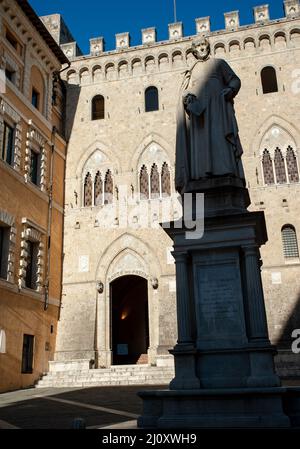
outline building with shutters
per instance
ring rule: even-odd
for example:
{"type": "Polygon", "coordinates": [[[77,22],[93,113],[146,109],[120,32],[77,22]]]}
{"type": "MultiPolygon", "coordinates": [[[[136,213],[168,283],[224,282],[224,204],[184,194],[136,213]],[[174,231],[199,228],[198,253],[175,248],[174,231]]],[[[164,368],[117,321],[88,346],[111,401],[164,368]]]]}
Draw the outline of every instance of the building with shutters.
{"type": "Polygon", "coordinates": [[[66,144],[63,134],[63,113],[64,95],[59,80],[59,71],[69,61],[27,2],[14,0],[0,0],[0,170],[0,392],[32,386],[48,368],[48,362],[54,355],[56,334],[60,308],[62,264],[62,240],[66,144]]]}

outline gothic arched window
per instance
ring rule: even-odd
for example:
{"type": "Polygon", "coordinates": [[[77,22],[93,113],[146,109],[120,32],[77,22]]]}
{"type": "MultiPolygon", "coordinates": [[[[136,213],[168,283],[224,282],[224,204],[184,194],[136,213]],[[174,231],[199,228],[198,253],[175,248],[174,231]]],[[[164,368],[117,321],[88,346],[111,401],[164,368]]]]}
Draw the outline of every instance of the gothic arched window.
{"type": "Polygon", "coordinates": [[[160,196],[160,179],[158,168],[156,164],[153,164],[151,171],[151,197],[152,199],[159,198],[160,196]]]}
{"type": "Polygon", "coordinates": [[[103,185],[102,180],[101,173],[98,171],[95,178],[94,187],[94,202],[95,206],[99,206],[103,204],[103,185]]]}
{"type": "Polygon", "coordinates": [[[92,120],[97,120],[106,118],[105,117],[105,101],[103,96],[101,95],[96,95],[92,100],[92,120]]]}
{"type": "Polygon", "coordinates": [[[145,112],[148,112],[155,111],[159,110],[159,100],[158,89],[154,86],[149,86],[145,91],[145,112]]]}
{"type": "Polygon", "coordinates": [[[113,201],[113,180],[112,175],[110,170],[108,170],[105,177],[104,190],[104,204],[111,204],[113,201]]]}
{"type": "Polygon", "coordinates": [[[299,174],[297,162],[297,159],[293,150],[290,146],[287,148],[286,157],[286,162],[289,180],[290,183],[295,183],[299,182],[299,174]]]}
{"type": "Polygon", "coordinates": [[[279,184],[283,184],[287,182],[286,172],[284,160],[281,150],[278,148],[276,148],[275,153],[274,162],[276,177],[276,182],[279,184]]]}
{"type": "Polygon", "coordinates": [[[149,199],[149,178],[146,166],[145,165],[141,168],[140,175],[140,195],[141,199],[149,199]]]}
{"type": "Polygon", "coordinates": [[[269,153],[267,149],[265,149],[263,153],[262,163],[263,169],[264,182],[266,185],[270,185],[275,183],[273,167],[272,161],[269,153]]]}
{"type": "Polygon", "coordinates": [[[283,248],[284,256],[286,259],[293,258],[298,258],[299,256],[299,252],[297,238],[296,231],[293,225],[284,225],[282,229],[282,236],[283,248]]]}
{"type": "Polygon", "coordinates": [[[169,168],[167,163],[164,163],[162,167],[161,179],[162,191],[162,195],[163,197],[172,195],[171,194],[171,184],[170,173],[169,168]]]}
{"type": "Polygon", "coordinates": [[[84,184],[84,207],[91,207],[93,204],[93,200],[92,195],[93,187],[92,178],[90,173],[87,173],[84,184]]]}
{"type": "Polygon", "coordinates": [[[262,68],[261,75],[261,79],[263,94],[266,94],[274,92],[278,92],[278,87],[276,71],[273,67],[269,66],[262,68]]]}

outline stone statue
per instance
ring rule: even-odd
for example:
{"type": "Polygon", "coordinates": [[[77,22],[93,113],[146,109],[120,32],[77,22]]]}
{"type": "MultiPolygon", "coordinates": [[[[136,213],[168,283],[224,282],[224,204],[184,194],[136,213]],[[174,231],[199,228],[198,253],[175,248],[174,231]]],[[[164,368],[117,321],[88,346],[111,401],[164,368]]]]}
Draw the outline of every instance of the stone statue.
{"type": "Polygon", "coordinates": [[[244,181],[244,173],[241,161],[241,156],[243,152],[238,135],[238,128],[233,105],[233,99],[238,94],[241,84],[240,80],[224,60],[210,57],[210,45],[207,39],[203,38],[192,43],[192,49],[196,60],[190,69],[186,71],[183,80],[177,114],[176,161],[176,169],[175,182],[177,191],[181,193],[189,191],[191,182],[215,177],[228,176],[238,178],[244,181]]]}

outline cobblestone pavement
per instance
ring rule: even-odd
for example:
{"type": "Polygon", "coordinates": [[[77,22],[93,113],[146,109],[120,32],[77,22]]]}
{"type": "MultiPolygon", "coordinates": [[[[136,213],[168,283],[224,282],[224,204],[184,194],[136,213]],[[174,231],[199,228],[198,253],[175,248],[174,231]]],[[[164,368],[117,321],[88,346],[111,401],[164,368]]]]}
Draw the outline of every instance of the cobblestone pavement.
{"type": "Polygon", "coordinates": [[[142,402],[137,395],[138,391],[167,388],[162,386],[136,386],[132,387],[103,387],[64,389],[32,389],[0,394],[0,429],[71,429],[75,419],[80,418],[84,419],[87,428],[115,427],[120,428],[134,428],[136,424],[136,419],[142,411],[142,402]]]}

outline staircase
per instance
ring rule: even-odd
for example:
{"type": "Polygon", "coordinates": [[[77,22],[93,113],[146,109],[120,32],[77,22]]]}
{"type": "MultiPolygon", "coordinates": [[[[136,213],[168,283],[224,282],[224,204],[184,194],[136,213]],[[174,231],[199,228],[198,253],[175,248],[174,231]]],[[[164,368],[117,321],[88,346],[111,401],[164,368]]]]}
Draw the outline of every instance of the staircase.
{"type": "Polygon", "coordinates": [[[164,366],[160,367],[147,365],[129,365],[111,366],[110,368],[96,369],[88,369],[68,370],[66,366],[62,370],[52,369],[50,364],[50,372],[37,382],[36,388],[54,388],[112,386],[147,385],[168,385],[174,376],[174,368],[170,366],[164,366]]]}

